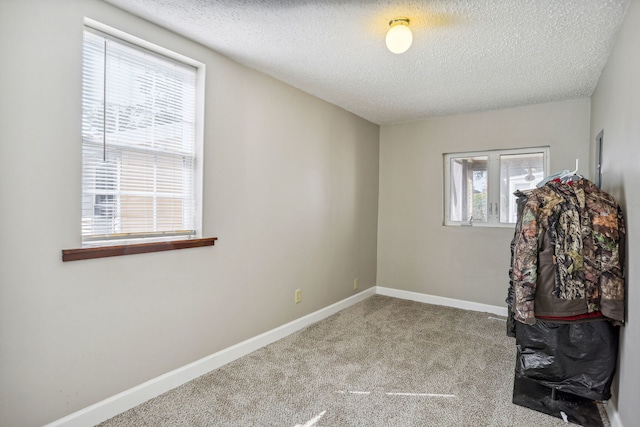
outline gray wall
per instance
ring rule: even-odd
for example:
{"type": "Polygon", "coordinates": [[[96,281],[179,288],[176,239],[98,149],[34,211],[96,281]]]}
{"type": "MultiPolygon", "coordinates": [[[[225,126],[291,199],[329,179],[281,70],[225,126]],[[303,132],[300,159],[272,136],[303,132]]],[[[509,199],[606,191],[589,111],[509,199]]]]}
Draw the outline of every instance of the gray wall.
{"type": "Polygon", "coordinates": [[[621,330],[620,360],[618,372],[619,379],[614,385],[613,403],[617,406],[622,423],[626,427],[638,425],[640,417],[640,366],[639,362],[640,346],[640,316],[638,312],[640,305],[640,137],[640,57],[637,52],[640,39],[640,3],[632,0],[614,48],[592,98],[592,151],[595,152],[593,141],[600,130],[604,129],[603,189],[612,194],[619,201],[625,213],[627,232],[627,323],[621,330]]]}
{"type": "Polygon", "coordinates": [[[162,374],[353,295],[353,280],[358,277],[361,291],[376,284],[376,254],[379,127],[334,106],[239,65],[203,47],[96,0],[12,0],[0,2],[0,139],[0,232],[0,426],[38,425],[54,420],[162,374]],[[219,237],[216,247],[61,263],[61,249],[80,247],[81,92],[81,47],[84,15],[207,64],[204,172],[204,235],[219,237]],[[303,289],[303,303],[294,305],[294,289],[303,289]]]}
{"type": "MultiPolygon", "coordinates": [[[[582,173],[589,178],[590,140],[605,127],[605,188],[620,200],[627,214],[629,242],[629,307],[640,305],[637,286],[640,179],[637,164],[640,134],[640,63],[633,44],[640,37],[640,6],[632,4],[614,52],[591,103],[588,99],[440,118],[413,123],[379,127],[331,105],[232,62],[203,47],[95,0],[12,0],[0,2],[0,136],[0,193],[3,197],[0,224],[0,425],[37,425],[51,421],[155,377],[352,295],[353,278],[359,278],[361,290],[378,285],[502,306],[506,291],[511,229],[443,227],[442,222],[442,154],[447,152],[551,145],[551,171],[570,168],[579,157],[582,173]],[[204,235],[220,237],[215,247],[67,263],[61,263],[60,249],[80,247],[80,103],[82,16],[87,16],[207,64],[204,175],[204,235]],[[293,305],[293,291],[303,289],[303,303],[293,305]]],[[[633,359],[640,349],[640,329],[635,311],[630,310],[623,337],[617,405],[626,426],[638,419],[640,371],[633,359]]]]}
{"type": "Polygon", "coordinates": [[[510,257],[509,247],[513,234],[513,228],[443,227],[443,154],[451,152],[542,146],[550,146],[551,172],[574,168],[577,157],[584,173],[589,163],[589,129],[590,99],[579,99],[573,101],[535,105],[504,110],[436,118],[419,122],[381,127],[380,146],[380,189],[378,243],[378,285],[470,301],[503,306],[507,288],[510,257]]]}

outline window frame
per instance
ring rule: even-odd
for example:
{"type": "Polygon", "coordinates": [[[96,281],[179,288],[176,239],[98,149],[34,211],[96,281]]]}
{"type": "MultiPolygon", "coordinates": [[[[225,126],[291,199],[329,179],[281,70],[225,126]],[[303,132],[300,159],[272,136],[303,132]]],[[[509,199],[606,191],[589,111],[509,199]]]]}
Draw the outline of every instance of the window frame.
{"type": "Polygon", "coordinates": [[[195,138],[194,142],[193,195],[195,203],[194,234],[187,236],[180,234],[165,236],[161,233],[142,237],[110,238],[99,240],[85,240],[81,238],[83,248],[100,248],[114,246],[128,246],[153,243],[194,241],[201,240],[203,233],[203,218],[202,214],[203,198],[203,167],[204,139],[205,76],[206,68],[205,64],[183,55],[135,36],[101,23],[92,19],[85,17],[83,31],[93,32],[138,49],[145,50],[161,57],[193,67],[195,71],[195,138]]]}
{"type": "Polygon", "coordinates": [[[465,226],[482,227],[505,228],[513,228],[514,223],[508,222],[500,222],[500,213],[501,209],[500,200],[500,158],[504,155],[533,154],[543,154],[544,176],[548,175],[550,163],[550,146],[541,146],[537,147],[532,147],[509,149],[499,149],[463,152],[449,153],[443,153],[444,173],[444,189],[443,198],[444,206],[443,213],[444,215],[443,226],[465,226]],[[451,213],[451,159],[460,158],[469,158],[471,157],[487,157],[487,172],[488,176],[487,185],[487,202],[489,207],[489,211],[486,222],[460,221],[455,221],[450,219],[451,213]]]}

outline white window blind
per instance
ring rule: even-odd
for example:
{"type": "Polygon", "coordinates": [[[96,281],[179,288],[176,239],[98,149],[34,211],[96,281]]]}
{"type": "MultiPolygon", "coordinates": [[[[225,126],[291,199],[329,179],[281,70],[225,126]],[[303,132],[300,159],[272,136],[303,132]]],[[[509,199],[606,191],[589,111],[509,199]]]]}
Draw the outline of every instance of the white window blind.
{"type": "Polygon", "coordinates": [[[82,188],[82,242],[86,247],[112,242],[124,243],[128,239],[161,239],[184,238],[196,235],[195,157],[196,149],[196,68],[104,34],[88,29],[84,31],[82,89],[82,135],[83,157],[82,188]]]}

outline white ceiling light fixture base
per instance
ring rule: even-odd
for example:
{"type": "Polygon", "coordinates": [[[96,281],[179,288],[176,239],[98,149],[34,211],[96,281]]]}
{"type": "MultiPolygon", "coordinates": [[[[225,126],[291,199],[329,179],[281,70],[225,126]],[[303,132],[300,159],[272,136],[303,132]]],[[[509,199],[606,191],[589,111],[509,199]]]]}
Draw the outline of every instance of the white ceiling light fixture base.
{"type": "Polygon", "coordinates": [[[409,18],[396,18],[389,22],[390,29],[388,31],[386,37],[386,46],[392,53],[399,54],[406,52],[411,45],[413,40],[412,33],[409,27],[409,18]]]}

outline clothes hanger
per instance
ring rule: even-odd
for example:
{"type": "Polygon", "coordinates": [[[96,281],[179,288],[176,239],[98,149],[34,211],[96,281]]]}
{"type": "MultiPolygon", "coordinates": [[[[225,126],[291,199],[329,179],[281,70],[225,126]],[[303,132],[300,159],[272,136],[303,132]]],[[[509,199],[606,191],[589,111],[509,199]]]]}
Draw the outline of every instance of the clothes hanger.
{"type": "Polygon", "coordinates": [[[575,170],[571,171],[566,173],[561,176],[560,177],[561,181],[563,179],[574,175],[577,174],[579,161],[580,160],[576,159],[576,165],[575,170]]]}
{"type": "Polygon", "coordinates": [[[572,177],[575,175],[579,176],[581,180],[583,177],[577,174],[579,163],[579,159],[576,159],[576,163],[575,170],[572,171],[566,170],[553,174],[545,178],[536,185],[536,187],[540,188],[550,181],[557,179],[565,183],[568,177],[572,177]]]}
{"type": "Polygon", "coordinates": [[[560,177],[561,182],[565,183],[569,182],[573,182],[578,180],[583,179],[583,176],[577,173],[578,172],[578,168],[579,162],[577,158],[576,161],[576,169],[565,174],[560,177]]]}
{"type": "Polygon", "coordinates": [[[536,187],[540,188],[550,181],[554,180],[555,179],[561,179],[561,177],[567,175],[571,171],[567,170],[563,170],[563,171],[550,175],[542,180],[537,184],[536,183],[536,187]]]}

